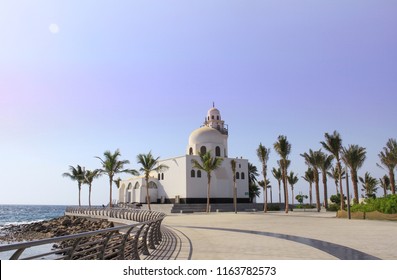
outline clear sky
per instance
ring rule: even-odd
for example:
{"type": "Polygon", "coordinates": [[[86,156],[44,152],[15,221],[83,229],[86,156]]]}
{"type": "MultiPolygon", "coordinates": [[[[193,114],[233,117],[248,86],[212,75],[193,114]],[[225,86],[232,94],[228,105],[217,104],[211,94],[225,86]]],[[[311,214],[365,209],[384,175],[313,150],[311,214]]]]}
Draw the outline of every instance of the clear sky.
{"type": "MultiPolygon", "coordinates": [[[[164,158],[184,155],[190,132],[202,124],[207,111],[214,101],[230,129],[229,156],[243,156],[260,168],[255,151],[260,142],[272,149],[268,168],[275,167],[278,157],[272,146],[279,135],[286,135],[292,145],[291,170],[302,176],[306,169],[301,153],[319,148],[325,132],[340,131],[344,145],[358,144],[367,148],[367,159],[359,175],[369,171],[375,177],[382,177],[386,172],[376,166],[378,154],[389,138],[396,138],[397,64],[397,1],[389,0],[284,1],[276,0],[217,0],[111,1],[3,0],[0,4],[0,204],[77,204],[77,183],[61,176],[70,166],[79,164],[89,169],[100,168],[99,161],[93,156],[101,156],[105,150],[121,149],[122,158],[132,161],[128,167],[138,169],[136,154],[152,151],[154,155],[164,158]]],[[[94,204],[108,203],[108,181],[104,177],[94,182],[92,200],[94,204]]],[[[307,183],[301,178],[294,191],[308,193],[307,183]]],[[[88,204],[88,186],[83,186],[82,203],[88,204]]],[[[330,180],[329,193],[335,193],[334,183],[330,180]]],[[[275,201],[278,196],[276,189],[273,194],[275,201]]],[[[277,184],[271,176],[272,186],[277,184]]]]}

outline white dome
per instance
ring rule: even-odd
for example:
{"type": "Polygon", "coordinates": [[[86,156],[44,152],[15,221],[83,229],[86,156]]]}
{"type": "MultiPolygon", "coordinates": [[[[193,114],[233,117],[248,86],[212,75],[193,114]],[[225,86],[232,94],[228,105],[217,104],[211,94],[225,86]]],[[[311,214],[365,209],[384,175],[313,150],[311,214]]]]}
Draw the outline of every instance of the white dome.
{"type": "Polygon", "coordinates": [[[202,127],[192,132],[189,138],[189,145],[206,144],[223,144],[224,142],[224,136],[217,130],[213,128],[207,127],[202,127]]]}

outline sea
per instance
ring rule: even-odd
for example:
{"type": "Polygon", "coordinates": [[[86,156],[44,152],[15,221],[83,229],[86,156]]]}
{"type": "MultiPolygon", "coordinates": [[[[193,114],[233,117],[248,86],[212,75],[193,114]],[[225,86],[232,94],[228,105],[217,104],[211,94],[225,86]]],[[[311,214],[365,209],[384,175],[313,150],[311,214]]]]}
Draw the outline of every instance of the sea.
{"type": "MultiPolygon", "coordinates": [[[[17,225],[26,224],[48,220],[59,217],[63,216],[67,206],[55,205],[0,205],[0,235],[3,228],[12,225],[17,225]]],[[[31,249],[26,251],[23,256],[27,257],[31,255],[36,255],[40,253],[48,252],[52,248],[52,244],[46,244],[31,249]]],[[[0,252],[0,260],[6,260],[10,258],[13,252],[9,251],[4,252],[0,252]]],[[[0,247],[2,244],[0,242],[0,247]]]]}
{"type": "Polygon", "coordinates": [[[55,218],[63,216],[67,206],[53,205],[0,205],[0,231],[4,226],[14,225],[18,225],[22,224],[38,222],[55,218]]]}

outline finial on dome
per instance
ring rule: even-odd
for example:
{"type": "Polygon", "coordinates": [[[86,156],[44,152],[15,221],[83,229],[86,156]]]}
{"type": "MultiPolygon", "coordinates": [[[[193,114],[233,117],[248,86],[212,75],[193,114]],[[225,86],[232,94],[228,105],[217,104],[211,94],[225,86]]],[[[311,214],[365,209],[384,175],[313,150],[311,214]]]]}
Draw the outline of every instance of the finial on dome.
{"type": "Polygon", "coordinates": [[[213,101],[213,108],[215,108],[215,103],[213,101]]]}

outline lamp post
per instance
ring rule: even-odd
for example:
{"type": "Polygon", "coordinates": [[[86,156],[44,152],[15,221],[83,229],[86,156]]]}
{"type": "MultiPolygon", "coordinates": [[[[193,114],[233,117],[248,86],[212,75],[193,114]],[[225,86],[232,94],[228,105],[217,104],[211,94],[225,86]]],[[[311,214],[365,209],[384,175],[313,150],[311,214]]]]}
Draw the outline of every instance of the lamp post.
{"type": "Polygon", "coordinates": [[[349,187],[348,177],[349,179],[348,170],[347,166],[345,166],[346,172],[346,181],[347,197],[347,205],[348,219],[351,219],[350,200],[349,187]]]}

